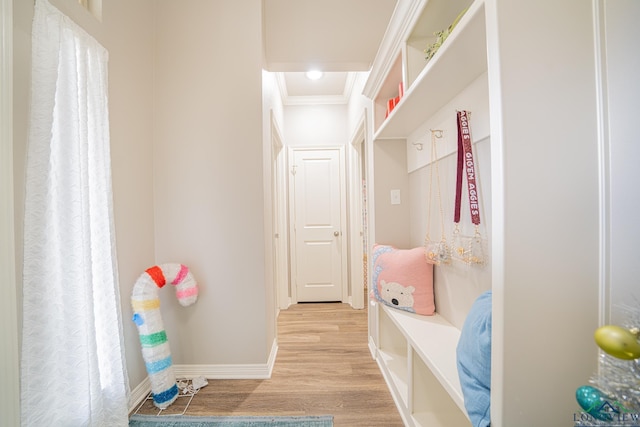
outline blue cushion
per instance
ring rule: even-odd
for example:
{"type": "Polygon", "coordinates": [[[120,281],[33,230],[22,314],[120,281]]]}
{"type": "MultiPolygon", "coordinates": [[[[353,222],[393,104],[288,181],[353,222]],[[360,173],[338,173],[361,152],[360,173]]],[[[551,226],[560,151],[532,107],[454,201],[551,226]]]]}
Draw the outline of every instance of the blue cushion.
{"type": "Polygon", "coordinates": [[[457,349],[457,366],[466,409],[471,422],[474,427],[485,427],[490,426],[490,396],[491,374],[491,352],[492,294],[490,290],[477,297],[464,323],[457,349]]]}

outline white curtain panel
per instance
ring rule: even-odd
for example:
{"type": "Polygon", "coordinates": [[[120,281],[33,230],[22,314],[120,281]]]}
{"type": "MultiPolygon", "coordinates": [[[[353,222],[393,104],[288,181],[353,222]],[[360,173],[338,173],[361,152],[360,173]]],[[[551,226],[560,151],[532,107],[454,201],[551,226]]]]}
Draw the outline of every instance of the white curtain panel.
{"type": "Polygon", "coordinates": [[[23,326],[21,378],[22,425],[28,426],[127,426],[129,388],[125,369],[117,274],[112,206],[107,88],[108,51],[46,0],[36,0],[32,34],[32,95],[27,163],[24,241],[23,326]]]}

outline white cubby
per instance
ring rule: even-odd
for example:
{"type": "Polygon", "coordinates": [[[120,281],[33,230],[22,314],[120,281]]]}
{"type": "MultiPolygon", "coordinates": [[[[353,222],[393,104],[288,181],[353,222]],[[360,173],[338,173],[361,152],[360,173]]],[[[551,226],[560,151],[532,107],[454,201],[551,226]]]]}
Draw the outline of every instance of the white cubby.
{"type": "MultiPolygon", "coordinates": [[[[484,1],[477,0],[468,9],[452,33],[430,61],[425,61],[422,53],[422,68],[415,65],[405,66],[412,71],[407,74],[418,73],[414,80],[405,81],[404,96],[386,120],[382,121],[375,130],[374,139],[388,139],[405,138],[436,112],[451,99],[470,84],[487,70],[484,1]]],[[[417,48],[408,48],[404,51],[412,53],[405,58],[405,63],[413,63],[418,61],[417,48]]],[[[390,78],[395,82],[397,71],[395,67],[390,70],[390,78]]],[[[377,111],[377,103],[373,110],[377,111]]]]}
{"type": "Polygon", "coordinates": [[[376,310],[378,322],[378,345],[376,359],[404,420],[409,425],[425,427],[468,426],[469,421],[466,415],[456,364],[455,353],[460,331],[440,315],[426,316],[414,314],[388,307],[382,304],[375,304],[371,307],[376,310]]]}

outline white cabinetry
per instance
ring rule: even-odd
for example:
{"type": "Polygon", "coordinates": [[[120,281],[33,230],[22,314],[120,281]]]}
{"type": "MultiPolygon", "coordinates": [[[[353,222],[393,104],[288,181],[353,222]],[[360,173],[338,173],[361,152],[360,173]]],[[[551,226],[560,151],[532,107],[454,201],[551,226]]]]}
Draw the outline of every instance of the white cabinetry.
{"type": "MultiPolygon", "coordinates": [[[[608,278],[606,173],[607,163],[605,96],[600,67],[603,63],[600,29],[602,0],[542,0],[517,2],[494,0],[399,0],[364,91],[373,104],[370,178],[375,189],[382,179],[401,181],[397,171],[387,173],[374,155],[403,145],[408,157],[417,155],[411,143],[440,118],[442,109],[471,109],[457,101],[470,87],[487,89],[483,118],[484,140],[490,142],[490,198],[484,202],[490,206],[490,286],[493,290],[491,415],[493,427],[548,425],[572,425],[579,408],[575,400],[575,388],[587,382],[596,369],[597,353],[592,337],[605,303],[608,278]],[[432,33],[444,29],[468,6],[467,12],[433,58],[426,62],[422,56],[432,33]],[[387,101],[398,96],[398,84],[403,83],[404,95],[387,118],[387,101]]],[[[468,426],[455,370],[455,346],[461,325],[459,319],[441,311],[436,301],[437,317],[410,316],[373,303],[370,312],[370,345],[407,426],[468,426]]],[[[392,223],[398,235],[411,234],[412,244],[420,237],[402,221],[395,221],[390,210],[376,208],[388,202],[374,193],[369,196],[371,223],[369,242],[376,242],[376,230],[384,224],[387,237],[392,223]]],[[[423,146],[421,162],[410,162],[410,185],[416,171],[428,164],[423,146]]],[[[411,217],[423,216],[422,200],[410,201],[411,217]]],[[[449,297],[447,304],[460,305],[461,293],[449,297]]]]}
{"type": "MultiPolygon", "coordinates": [[[[378,93],[375,104],[375,139],[406,138],[424,122],[456,95],[487,70],[484,7],[483,0],[476,0],[461,19],[451,35],[446,40],[431,60],[427,62],[422,51],[427,45],[427,39],[420,37],[422,49],[419,54],[415,53],[418,49],[410,45],[415,42],[411,35],[393,67],[385,77],[385,86],[378,93]],[[402,80],[404,87],[404,96],[385,121],[386,101],[395,94],[385,88],[396,88],[402,80]],[[402,68],[397,65],[401,63],[405,64],[402,68]],[[417,76],[410,80],[411,75],[417,76]]],[[[439,27],[434,26],[434,30],[446,28],[464,8],[467,1],[448,1],[447,6],[457,5],[458,9],[450,20],[442,21],[439,27]]],[[[436,12],[430,9],[438,6],[438,0],[430,0],[423,11],[427,17],[436,12]]],[[[423,21],[419,20],[418,25],[423,21]]]]}
{"type": "Polygon", "coordinates": [[[455,349],[461,332],[439,315],[425,317],[393,309],[380,304],[375,304],[370,308],[377,311],[378,326],[377,357],[380,368],[406,424],[418,426],[469,426],[469,421],[465,414],[463,399],[456,367],[455,349]]]}
{"type": "MultiPolygon", "coordinates": [[[[431,118],[479,78],[487,73],[487,64],[484,1],[452,0],[400,1],[389,29],[396,32],[388,32],[371,75],[364,92],[373,100],[373,144],[392,144],[406,145],[424,125],[431,118]],[[468,9],[453,31],[429,61],[424,59],[424,50],[435,38],[432,33],[448,27],[464,9],[468,9]],[[405,93],[389,114],[387,110],[388,100],[398,97],[400,83],[405,93]]],[[[461,331],[441,314],[422,316],[399,311],[380,304],[372,304],[370,312],[372,317],[371,348],[377,360],[405,423],[411,426],[470,426],[466,413],[456,365],[456,347],[461,331]]],[[[383,220],[387,223],[399,223],[398,227],[410,226],[390,217],[383,220]]],[[[374,157],[373,167],[383,167],[374,157]]],[[[385,171],[375,170],[376,177],[382,176],[385,171]]],[[[451,117],[455,116],[455,108],[451,108],[451,117]]],[[[422,145],[429,152],[428,142],[422,145]]],[[[466,311],[466,306],[457,310],[466,311]]]]}

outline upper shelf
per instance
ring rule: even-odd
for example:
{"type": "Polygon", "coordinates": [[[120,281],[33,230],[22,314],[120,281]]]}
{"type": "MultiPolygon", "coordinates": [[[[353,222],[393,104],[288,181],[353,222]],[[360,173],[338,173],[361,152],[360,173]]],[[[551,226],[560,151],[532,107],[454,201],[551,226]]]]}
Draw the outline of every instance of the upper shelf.
{"type": "Polygon", "coordinates": [[[486,33],[485,29],[484,0],[476,0],[461,19],[451,34],[410,85],[405,88],[404,96],[375,132],[374,139],[390,139],[405,138],[409,135],[457,94],[487,70],[486,33]]]}

